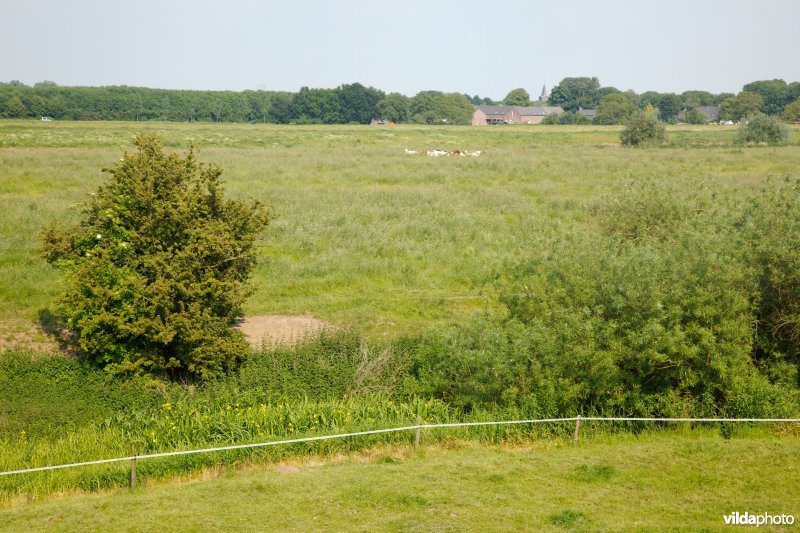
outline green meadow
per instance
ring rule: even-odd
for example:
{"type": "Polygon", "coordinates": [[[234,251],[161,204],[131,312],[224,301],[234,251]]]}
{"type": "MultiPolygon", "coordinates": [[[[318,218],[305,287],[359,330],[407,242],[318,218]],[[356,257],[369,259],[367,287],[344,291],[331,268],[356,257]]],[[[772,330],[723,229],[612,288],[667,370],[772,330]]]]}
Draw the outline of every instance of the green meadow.
{"type": "MultiPolygon", "coordinates": [[[[416,424],[590,415],[756,417],[800,416],[800,255],[800,128],[793,127],[793,142],[783,146],[737,145],[735,127],[668,126],[666,145],[639,149],[620,147],[618,126],[391,127],[0,121],[0,471],[105,458],[366,430],[416,424]],[[332,326],[323,335],[300,344],[255,349],[240,367],[210,382],[182,382],[147,376],[113,377],[58,350],[43,330],[52,324],[63,275],[40,258],[37,235],[48,223],[75,224],[84,202],[139,133],[158,133],[170,151],[197,147],[200,161],[220,165],[228,195],[263,200],[273,217],[257,246],[259,260],[244,315],[310,315],[332,326]],[[437,149],[481,151],[480,157],[433,157],[405,152],[437,149]]],[[[151,529],[169,520],[186,530],[232,525],[222,509],[188,514],[210,498],[240,512],[242,529],[416,529],[719,529],[725,512],[798,512],[798,480],[789,465],[798,455],[797,425],[733,426],[586,425],[586,443],[569,447],[572,426],[557,425],[429,431],[420,450],[408,452],[411,435],[403,434],[158,460],[140,465],[141,487],[128,493],[129,465],[121,464],[0,478],[0,528],[151,529]],[[255,509],[231,497],[240,492],[265,501],[255,509]],[[299,464],[299,473],[276,473],[270,463],[299,464]],[[104,511],[130,509],[118,520],[104,511]]]]}
{"type": "Polygon", "coordinates": [[[722,127],[672,127],[669,147],[644,150],[622,150],[618,145],[618,128],[610,127],[426,127],[290,126],[209,124],[108,123],[4,121],[0,125],[0,320],[8,330],[20,329],[50,305],[58,291],[60,276],[38,257],[36,235],[47,222],[75,220],[83,200],[103,179],[101,169],[117,160],[138,132],[159,133],[169,147],[182,151],[193,144],[200,149],[200,160],[220,164],[229,194],[260,198],[271,207],[274,219],[259,246],[260,261],[254,277],[255,291],[246,310],[247,314],[310,314],[337,326],[347,326],[390,337],[465,316],[496,303],[492,282],[508,266],[536,249],[543,227],[557,224],[591,232],[597,221],[590,215],[602,197],[619,193],[630,183],[654,178],[688,194],[729,195],[764,184],[766,179],[794,174],[800,163],[800,146],[742,148],[733,145],[734,129],[722,127]],[[404,149],[483,150],[481,157],[439,158],[405,155],[404,149]]]}

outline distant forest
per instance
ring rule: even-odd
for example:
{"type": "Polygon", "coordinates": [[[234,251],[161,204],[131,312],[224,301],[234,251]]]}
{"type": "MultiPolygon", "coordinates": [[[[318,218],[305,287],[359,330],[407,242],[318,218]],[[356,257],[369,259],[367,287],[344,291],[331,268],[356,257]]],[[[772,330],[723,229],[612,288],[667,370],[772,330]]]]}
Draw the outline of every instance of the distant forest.
{"type": "MultiPolygon", "coordinates": [[[[410,97],[395,92],[387,94],[380,90],[357,83],[345,84],[333,89],[303,87],[297,93],[269,91],[206,91],[157,89],[123,86],[93,87],[71,87],[45,81],[29,86],[18,81],[0,82],[0,118],[50,118],[60,120],[98,120],[304,124],[366,124],[375,119],[404,123],[435,124],[470,124],[475,105],[543,105],[545,102],[532,102],[526,89],[514,89],[501,101],[464,94],[424,91],[410,97]]],[[[674,123],[681,114],[701,106],[720,106],[720,117],[736,118],[754,110],[773,115],[787,114],[800,97],[800,83],[777,80],[758,81],[747,84],[737,96],[732,93],[713,94],[706,91],[693,90],[678,94],[649,91],[641,94],[602,86],[596,77],[564,78],[551,90],[547,105],[563,107],[567,119],[579,110],[596,108],[604,98],[617,94],[625,96],[633,107],[643,110],[649,106],[656,109],[661,120],[674,123]]]]}

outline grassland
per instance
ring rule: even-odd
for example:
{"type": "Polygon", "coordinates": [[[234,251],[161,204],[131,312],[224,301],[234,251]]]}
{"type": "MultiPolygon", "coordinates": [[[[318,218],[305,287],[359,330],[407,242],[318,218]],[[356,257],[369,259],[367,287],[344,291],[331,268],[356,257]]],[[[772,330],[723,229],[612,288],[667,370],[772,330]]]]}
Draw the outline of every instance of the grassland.
{"type": "MultiPolygon", "coordinates": [[[[615,127],[431,127],[285,126],[221,124],[51,123],[0,121],[0,470],[118,456],[411,424],[420,416],[430,422],[625,413],[749,415],[797,414],[797,371],[790,358],[758,370],[753,359],[753,265],[736,254],[738,221],[749,194],[771,208],[757,228],[783,224],[792,239],[770,238],[781,258],[792,258],[798,230],[790,193],[770,203],[770,192],[799,177],[800,146],[738,146],[733,128],[671,127],[667,146],[622,150],[615,127]],[[47,338],[34,326],[52,310],[62,277],[38,256],[36,236],[45,224],[77,221],[81,201],[102,182],[102,169],[118,159],[137,132],[159,133],[172,150],[199,146],[201,161],[218,163],[232,196],[255,196],[271,206],[274,219],[259,244],[259,261],[246,314],[308,314],[352,332],[284,351],[254,353],[242,367],[214,383],[194,384],[116,380],[60,355],[43,355],[47,338]],[[537,302],[563,312],[553,325],[538,320],[553,310],[533,308],[534,320],[503,323],[502,283],[526,261],[533,265],[504,289],[532,280],[539,290],[537,302]],[[408,156],[403,148],[483,150],[478,158],[408,156]],[[639,223],[651,224],[641,241],[620,236],[639,223]],[[596,315],[583,312],[600,286],[596,315]],[[544,291],[550,287],[570,293],[570,299],[544,291]],[[687,238],[673,235],[684,218],[687,238]],[[4,351],[18,344],[33,351],[4,351]]],[[[238,464],[350,455],[375,446],[398,446],[406,436],[306,448],[298,445],[278,454],[234,453],[142,464],[147,490],[38,504],[1,512],[9,525],[53,518],[52,528],[146,528],[149,522],[103,522],[104,510],[123,504],[152,513],[152,525],[171,519],[198,530],[231,519],[221,506],[206,517],[186,511],[209,497],[240,511],[245,529],[257,521],[274,528],[315,529],[346,516],[340,528],[458,529],[494,525],[494,529],[720,527],[722,514],[734,510],[789,512],[798,495],[796,472],[781,469],[798,452],[796,436],[744,433],[727,442],[705,432],[637,438],[618,434],[574,450],[562,446],[568,427],[540,431],[504,430],[430,433],[428,444],[479,440],[490,445],[538,442],[533,449],[459,450],[451,461],[443,451],[341,462],[277,479],[254,471],[187,488],[192,500],[177,500],[162,483],[238,464]],[[282,489],[309,493],[317,485],[331,511],[310,499],[276,499],[282,489]],[[238,491],[277,500],[276,507],[243,508],[248,503],[229,498],[238,491]],[[485,514],[492,505],[506,511],[502,518],[485,514]],[[396,493],[368,490],[401,483],[396,493]],[[645,510],[626,516],[624,502],[645,510]],[[552,476],[531,472],[528,462],[552,476]],[[364,501],[363,509],[344,502],[364,501]]],[[[127,484],[127,465],[0,479],[0,506],[48,499],[61,492],[114,490],[127,484]]]]}
{"type": "Polygon", "coordinates": [[[279,127],[270,125],[115,123],[45,123],[8,121],[0,123],[0,322],[8,339],[26,330],[57,293],[60,277],[36,253],[36,234],[49,222],[75,220],[79,203],[102,179],[101,169],[116,160],[138,131],[162,134],[169,146],[182,150],[195,143],[201,150],[201,160],[221,164],[230,194],[255,196],[271,205],[274,219],[260,246],[260,263],[254,277],[256,290],[247,307],[247,314],[310,314],[336,325],[356,325],[364,331],[391,337],[466,316],[496,303],[492,282],[509,263],[536,248],[541,228],[556,225],[593,227],[592,209],[600,197],[614,193],[633,181],[657,178],[680,190],[716,195],[757,186],[770,177],[789,175],[800,166],[800,146],[770,148],[733,146],[734,130],[716,127],[683,127],[670,130],[671,146],[645,150],[623,150],[618,147],[618,129],[611,127],[516,128],[422,127],[279,127]],[[481,158],[437,158],[406,156],[402,148],[484,150],[481,158]]]}
{"type": "Polygon", "coordinates": [[[800,443],[795,436],[778,440],[754,434],[725,440],[705,430],[683,430],[651,434],[590,437],[575,448],[563,440],[545,440],[524,446],[479,446],[453,442],[414,451],[407,447],[380,447],[367,454],[351,454],[321,463],[314,458],[268,466],[254,466],[206,471],[203,475],[170,482],[147,481],[134,490],[121,490],[93,495],[68,495],[53,501],[0,509],[0,530],[120,530],[143,531],[168,528],[172,530],[337,530],[344,531],[387,530],[553,531],[576,530],[716,531],[724,529],[723,515],[738,512],[800,515],[797,493],[800,471],[792,466],[800,452],[800,443]]]}

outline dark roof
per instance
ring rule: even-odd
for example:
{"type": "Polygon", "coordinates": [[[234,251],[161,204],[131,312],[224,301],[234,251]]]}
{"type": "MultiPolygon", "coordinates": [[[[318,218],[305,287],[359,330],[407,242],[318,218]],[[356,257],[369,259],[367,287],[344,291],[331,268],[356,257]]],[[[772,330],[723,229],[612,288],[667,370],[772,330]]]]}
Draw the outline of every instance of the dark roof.
{"type": "Polygon", "coordinates": [[[700,106],[696,109],[703,113],[711,120],[717,120],[719,113],[719,106],[700,106]]]}
{"type": "Polygon", "coordinates": [[[517,106],[516,108],[521,116],[545,116],[553,114],[559,114],[563,113],[563,109],[560,107],[534,106],[528,107],[521,107],[517,106]]]}
{"type": "Polygon", "coordinates": [[[511,106],[492,106],[482,105],[477,107],[477,109],[481,110],[484,114],[489,115],[505,115],[511,108],[511,106]]]}
{"type": "Polygon", "coordinates": [[[544,116],[563,113],[563,109],[560,107],[534,106],[527,107],[521,106],[488,106],[483,105],[479,106],[476,106],[476,110],[481,110],[485,115],[490,116],[506,115],[511,109],[515,110],[522,116],[544,116]]]}
{"type": "Polygon", "coordinates": [[[578,113],[584,116],[589,118],[593,118],[596,114],[596,110],[594,109],[580,109],[579,108],[578,113]]]}

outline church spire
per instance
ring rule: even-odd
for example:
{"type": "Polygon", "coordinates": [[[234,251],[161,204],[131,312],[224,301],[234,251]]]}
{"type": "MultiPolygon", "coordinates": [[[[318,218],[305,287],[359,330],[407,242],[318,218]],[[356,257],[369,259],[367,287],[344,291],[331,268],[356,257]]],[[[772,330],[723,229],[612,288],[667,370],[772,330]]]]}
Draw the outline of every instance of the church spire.
{"type": "Polygon", "coordinates": [[[549,95],[546,88],[546,84],[543,84],[542,91],[539,97],[539,102],[543,102],[547,100],[549,95]]]}

